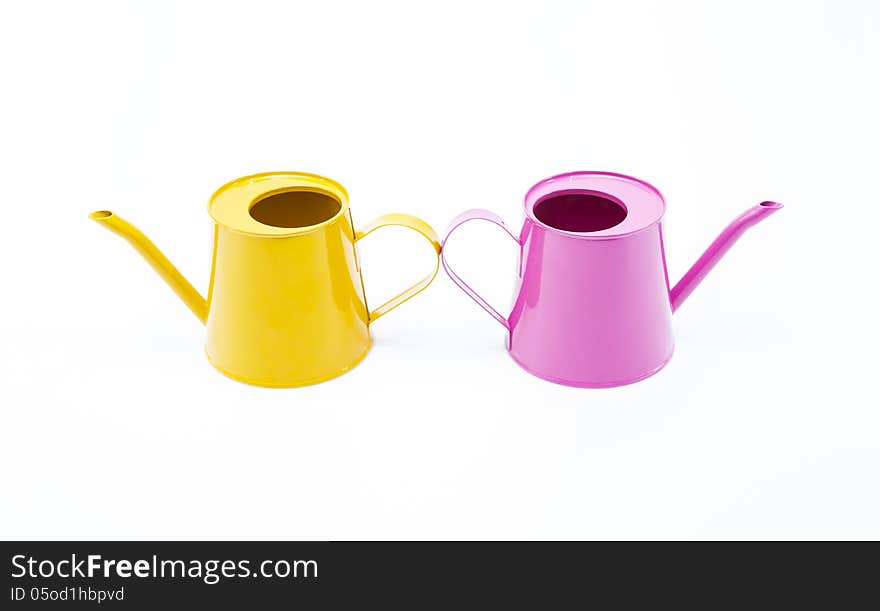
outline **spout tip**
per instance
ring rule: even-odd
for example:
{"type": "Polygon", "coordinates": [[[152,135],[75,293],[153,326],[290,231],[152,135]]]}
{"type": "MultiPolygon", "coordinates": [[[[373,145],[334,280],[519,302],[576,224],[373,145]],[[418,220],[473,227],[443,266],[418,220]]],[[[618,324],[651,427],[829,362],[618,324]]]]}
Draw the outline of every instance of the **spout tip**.
{"type": "Polygon", "coordinates": [[[113,216],[112,212],[108,210],[99,210],[89,214],[89,217],[91,220],[100,221],[106,220],[113,216]]]}
{"type": "Polygon", "coordinates": [[[772,201],[764,201],[759,204],[760,207],[769,209],[776,210],[783,208],[783,205],[780,203],[772,201]]]}

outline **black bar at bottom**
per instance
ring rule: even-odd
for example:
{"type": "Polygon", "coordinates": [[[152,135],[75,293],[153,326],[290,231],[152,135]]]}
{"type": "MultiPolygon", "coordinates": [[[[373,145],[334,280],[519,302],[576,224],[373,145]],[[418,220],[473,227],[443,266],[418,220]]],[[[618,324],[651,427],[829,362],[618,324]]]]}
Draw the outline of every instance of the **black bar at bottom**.
{"type": "Polygon", "coordinates": [[[710,608],[733,605],[742,608],[789,607],[799,601],[829,608],[877,607],[878,547],[867,543],[520,543],[438,542],[432,543],[274,542],[2,542],[3,567],[2,609],[46,607],[61,609],[93,608],[170,609],[218,605],[224,608],[339,608],[344,605],[416,609],[440,606],[451,608],[494,607],[505,604],[542,609],[586,607],[611,608],[644,608],[662,605],[710,608]]]}

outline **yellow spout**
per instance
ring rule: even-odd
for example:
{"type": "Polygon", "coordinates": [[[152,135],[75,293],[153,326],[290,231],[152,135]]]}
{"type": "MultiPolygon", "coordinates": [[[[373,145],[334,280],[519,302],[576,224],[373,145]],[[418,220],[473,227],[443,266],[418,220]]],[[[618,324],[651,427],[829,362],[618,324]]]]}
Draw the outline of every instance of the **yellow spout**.
{"type": "Polygon", "coordinates": [[[202,323],[206,322],[208,310],[207,302],[194,288],[162,253],[140,230],[112,212],[105,210],[90,213],[89,218],[97,222],[106,228],[127,240],[153,268],[197,317],[202,323]]]}

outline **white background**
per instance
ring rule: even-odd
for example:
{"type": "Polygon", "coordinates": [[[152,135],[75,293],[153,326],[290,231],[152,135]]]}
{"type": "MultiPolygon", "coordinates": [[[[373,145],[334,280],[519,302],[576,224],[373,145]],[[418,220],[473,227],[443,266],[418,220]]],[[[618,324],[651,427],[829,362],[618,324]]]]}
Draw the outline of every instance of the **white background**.
{"type": "MultiPolygon", "coordinates": [[[[9,3],[0,8],[2,212],[0,326],[0,537],[49,539],[638,538],[880,538],[877,263],[880,16],[877,2],[760,2],[472,2],[9,3]],[[675,316],[676,355],[659,375],[629,387],[594,391],[553,385],[524,373],[505,355],[502,329],[440,274],[428,290],[372,326],[376,345],[363,363],[341,378],[305,389],[268,390],[235,383],[214,371],[203,356],[203,327],[126,244],[86,219],[88,211],[108,207],[140,226],[202,291],[207,288],[212,243],[206,200],[219,185],[240,175],[275,169],[309,170],[336,178],[348,188],[357,225],[389,210],[418,214],[441,231],[459,210],[488,206],[519,227],[524,190],[544,176],[576,169],[604,169],[635,175],[660,187],[669,203],[665,222],[670,273],[674,282],[729,220],[761,199],[779,200],[787,207],[745,235],[675,316]]],[[[496,227],[467,225],[448,252],[462,275],[501,309],[509,306],[516,248],[496,227]]],[[[417,235],[390,228],[367,239],[361,249],[369,300],[375,304],[417,278],[432,261],[417,235]]]]}

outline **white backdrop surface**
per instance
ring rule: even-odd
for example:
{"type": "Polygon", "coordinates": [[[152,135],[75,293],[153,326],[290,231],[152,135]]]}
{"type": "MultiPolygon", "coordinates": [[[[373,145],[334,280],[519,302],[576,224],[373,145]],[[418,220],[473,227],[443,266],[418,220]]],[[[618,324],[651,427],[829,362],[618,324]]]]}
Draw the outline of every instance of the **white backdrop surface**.
{"type": "MultiPolygon", "coordinates": [[[[0,49],[5,93],[0,98],[0,157],[3,179],[2,294],[0,308],[0,538],[53,539],[672,538],[880,538],[877,243],[880,81],[880,10],[876,2],[760,2],[466,2],[16,3],[0,8],[0,49]],[[503,351],[503,330],[440,274],[430,289],[375,324],[372,354],[345,376],[313,387],[279,390],[248,387],[221,376],[204,359],[202,327],[129,247],[85,218],[91,210],[109,207],[141,227],[203,292],[207,288],[212,244],[206,200],[224,181],[275,168],[328,174],[348,187],[356,224],[388,211],[410,211],[442,230],[463,208],[488,207],[519,227],[523,192],[544,176],[577,169],[603,169],[635,175],[657,185],[667,198],[666,249],[671,277],[675,281],[731,218],[765,198],[787,207],[744,237],[675,316],[676,354],[664,371],[636,385],[606,390],[573,389],[544,382],[521,371],[503,351]]],[[[448,253],[462,275],[500,308],[509,307],[516,248],[497,228],[467,225],[448,253]]],[[[360,247],[369,301],[377,303],[416,278],[431,261],[419,237],[390,229],[360,247]]]]}

